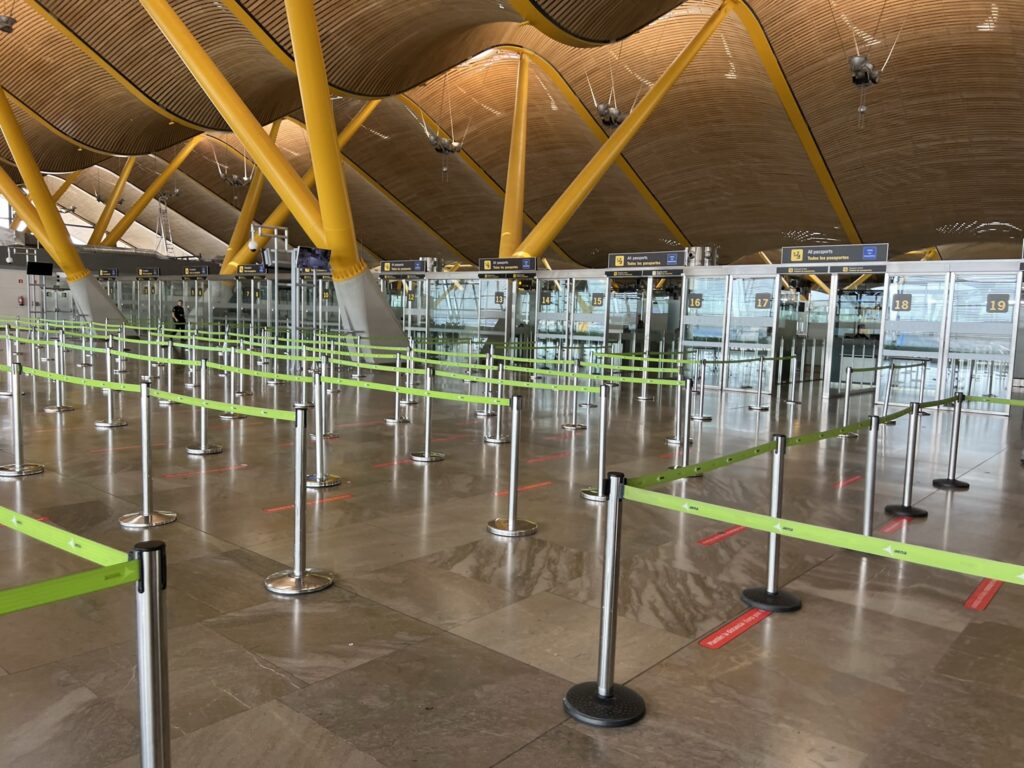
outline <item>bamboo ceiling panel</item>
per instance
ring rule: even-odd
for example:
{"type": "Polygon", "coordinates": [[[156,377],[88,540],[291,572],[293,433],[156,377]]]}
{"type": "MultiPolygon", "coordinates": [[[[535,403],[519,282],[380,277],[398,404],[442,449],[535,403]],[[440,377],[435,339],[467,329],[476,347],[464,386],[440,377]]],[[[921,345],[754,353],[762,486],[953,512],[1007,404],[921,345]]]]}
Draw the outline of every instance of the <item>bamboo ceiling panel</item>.
{"type": "MultiPolygon", "coordinates": [[[[56,135],[33,116],[12,102],[12,108],[25,139],[33,151],[33,156],[43,173],[62,173],[98,163],[105,159],[106,155],[89,151],[73,145],[56,135]]],[[[13,164],[13,159],[6,141],[0,135],[0,161],[5,163],[7,171],[15,178],[20,179],[20,175],[13,164]]]]}
{"type": "Polygon", "coordinates": [[[557,26],[576,37],[593,42],[609,42],[625,38],[679,4],[679,0],[634,0],[630,3],[619,0],[529,0],[533,5],[557,26]]]}

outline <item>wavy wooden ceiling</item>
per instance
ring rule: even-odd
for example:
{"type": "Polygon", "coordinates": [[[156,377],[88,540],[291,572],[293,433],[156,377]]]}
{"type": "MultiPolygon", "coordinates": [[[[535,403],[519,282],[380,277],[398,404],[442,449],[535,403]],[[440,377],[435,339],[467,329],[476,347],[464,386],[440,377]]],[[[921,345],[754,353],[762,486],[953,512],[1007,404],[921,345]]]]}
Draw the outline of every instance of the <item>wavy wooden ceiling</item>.
{"type": "MultiPolygon", "coordinates": [[[[495,253],[515,82],[515,57],[506,53],[476,55],[496,46],[527,49],[550,62],[553,72],[532,68],[526,208],[538,219],[599,145],[593,129],[572,108],[608,99],[613,86],[619,106],[628,109],[687,43],[717,4],[692,0],[673,9],[677,0],[531,0],[541,12],[572,35],[593,40],[626,40],[598,48],[572,48],[546,38],[497,0],[317,0],[331,84],[340,92],[378,96],[405,92],[428,116],[460,136],[470,126],[465,153],[477,166],[451,156],[445,178],[416,118],[397,97],[386,99],[345,151],[358,237],[368,250],[387,257],[428,254],[473,260],[495,253]],[[569,83],[570,94],[557,87],[559,76],[569,83]],[[658,22],[629,34],[669,10],[658,22]]],[[[1024,27],[1024,6],[967,0],[954,4],[930,0],[882,5],[885,0],[831,0],[838,15],[834,24],[827,0],[748,0],[764,27],[846,203],[865,240],[890,240],[896,252],[951,241],[1020,242],[1024,170],[1014,162],[1024,148],[1023,59],[1013,33],[1024,27]],[[905,20],[900,40],[881,84],[868,92],[865,124],[857,122],[858,91],[850,84],[847,62],[854,36],[879,66],[905,20]]],[[[624,156],[690,242],[718,244],[726,260],[784,244],[841,237],[833,214],[743,26],[731,16],[701,52],[624,156]]],[[[139,163],[131,182],[144,185],[198,127],[223,131],[224,123],[135,0],[113,0],[102,5],[84,0],[28,0],[17,5],[15,34],[0,36],[3,86],[39,118],[16,106],[20,123],[45,170],[59,173],[100,163],[116,171],[122,160],[104,161],[108,154],[157,154],[139,163]]],[[[262,121],[300,113],[295,78],[287,65],[291,42],[280,0],[172,0],[173,5],[262,121]]],[[[548,252],[556,264],[601,265],[608,250],[670,248],[675,238],[617,167],[603,181],[548,252]]],[[[183,166],[175,207],[221,242],[229,239],[244,193],[220,179],[214,159],[240,173],[243,162],[219,142],[207,138],[183,166]]],[[[309,165],[302,127],[286,121],[278,141],[301,174],[309,165]]],[[[359,98],[336,100],[339,127],[361,107],[359,98]]],[[[268,185],[258,210],[264,218],[279,201],[268,185]]],[[[0,141],[0,162],[9,163],[8,147],[0,141]]],[[[293,241],[305,239],[292,220],[293,241]]]]}

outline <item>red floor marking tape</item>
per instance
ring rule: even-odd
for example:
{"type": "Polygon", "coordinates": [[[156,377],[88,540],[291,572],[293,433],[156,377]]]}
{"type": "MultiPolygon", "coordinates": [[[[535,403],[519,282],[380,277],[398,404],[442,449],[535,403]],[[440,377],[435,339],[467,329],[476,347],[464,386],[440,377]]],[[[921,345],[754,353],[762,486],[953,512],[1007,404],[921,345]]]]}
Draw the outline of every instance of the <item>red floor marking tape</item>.
{"type": "MultiPolygon", "coordinates": [[[[523,486],[518,486],[517,490],[520,492],[528,491],[552,485],[552,481],[545,481],[523,486]]],[[[495,493],[495,496],[503,497],[509,495],[509,490],[504,490],[495,493]]]]}
{"type": "Polygon", "coordinates": [[[675,451],[667,452],[658,455],[655,457],[661,459],[668,458],[673,458],[677,455],[675,451]]]}
{"type": "Polygon", "coordinates": [[[898,531],[907,526],[911,523],[910,518],[894,518],[888,522],[879,529],[879,533],[892,533],[898,531]]]}
{"type": "Polygon", "coordinates": [[[863,476],[856,475],[839,482],[834,485],[834,488],[841,489],[846,487],[861,480],[863,476]]]}
{"type": "Polygon", "coordinates": [[[714,650],[722,647],[752,628],[769,616],[771,612],[759,609],[751,609],[727,624],[714,631],[699,641],[700,646],[706,648],[714,650]]]}
{"type": "Polygon", "coordinates": [[[705,546],[716,544],[741,532],[747,529],[745,526],[736,525],[730,528],[699,540],[698,543],[705,546]]]}
{"type": "MultiPolygon", "coordinates": [[[[342,501],[354,498],[352,494],[341,495],[311,500],[307,502],[307,506],[315,506],[337,501],[342,501]]],[[[267,514],[291,510],[294,509],[294,504],[289,504],[276,507],[266,508],[262,511],[267,514]]]]}
{"type": "Polygon", "coordinates": [[[526,463],[529,464],[541,463],[564,458],[571,456],[571,451],[564,451],[558,453],[539,456],[528,459],[526,463]]]}
{"type": "Polygon", "coordinates": [[[412,459],[408,458],[373,465],[374,469],[391,467],[401,465],[413,464],[412,459]]]}
{"type": "Polygon", "coordinates": [[[1003,582],[990,579],[983,579],[965,603],[965,608],[976,611],[984,611],[992,601],[1003,584],[1003,582]]]}
{"type": "Polygon", "coordinates": [[[41,516],[34,518],[38,521],[43,522],[51,522],[51,518],[47,516],[41,516]]]}
{"type": "Polygon", "coordinates": [[[181,479],[200,475],[222,473],[245,469],[249,467],[247,463],[234,466],[201,470],[163,474],[159,476],[164,479],[181,479]]]}

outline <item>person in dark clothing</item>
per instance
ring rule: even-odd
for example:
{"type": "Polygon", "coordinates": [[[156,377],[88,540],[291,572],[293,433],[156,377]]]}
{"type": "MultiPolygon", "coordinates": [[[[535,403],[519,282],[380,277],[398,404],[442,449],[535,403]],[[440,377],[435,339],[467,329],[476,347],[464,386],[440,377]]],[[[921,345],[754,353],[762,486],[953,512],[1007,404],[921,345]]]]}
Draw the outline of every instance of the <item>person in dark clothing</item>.
{"type": "Polygon", "coordinates": [[[176,329],[183,330],[186,326],[186,312],[183,305],[183,301],[179,300],[172,308],[172,319],[176,329]]]}

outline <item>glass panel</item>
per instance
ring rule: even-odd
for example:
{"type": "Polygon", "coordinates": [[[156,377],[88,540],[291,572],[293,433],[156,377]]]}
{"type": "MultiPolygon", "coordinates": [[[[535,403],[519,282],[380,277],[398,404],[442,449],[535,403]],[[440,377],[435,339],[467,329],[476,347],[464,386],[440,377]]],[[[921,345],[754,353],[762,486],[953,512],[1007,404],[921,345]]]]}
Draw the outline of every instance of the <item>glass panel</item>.
{"type": "MultiPolygon", "coordinates": [[[[759,277],[755,278],[733,278],[730,303],[730,325],[728,353],[728,360],[752,360],[752,362],[727,365],[726,387],[730,388],[745,389],[757,387],[760,364],[756,359],[762,356],[771,357],[773,353],[772,327],[774,322],[776,277],[759,277]]],[[[771,366],[767,364],[765,386],[768,386],[771,366]]]]}
{"type": "MultiPolygon", "coordinates": [[[[725,308],[728,277],[690,277],[687,282],[687,291],[682,300],[683,350],[687,359],[698,359],[717,360],[721,358],[725,323],[725,308]]],[[[709,386],[719,386],[721,381],[721,366],[707,366],[706,373],[709,386]]]]}
{"type": "Polygon", "coordinates": [[[946,293],[946,274],[933,275],[890,276],[882,354],[883,365],[894,365],[891,384],[888,371],[881,371],[880,388],[884,401],[886,392],[891,403],[905,405],[916,400],[930,400],[936,397],[938,389],[939,360],[945,311],[946,293]]]}

